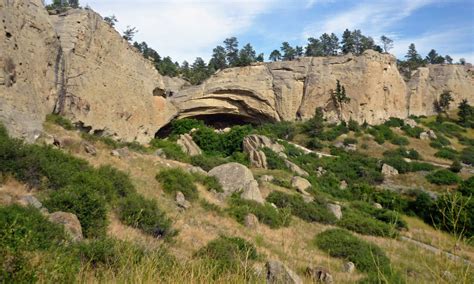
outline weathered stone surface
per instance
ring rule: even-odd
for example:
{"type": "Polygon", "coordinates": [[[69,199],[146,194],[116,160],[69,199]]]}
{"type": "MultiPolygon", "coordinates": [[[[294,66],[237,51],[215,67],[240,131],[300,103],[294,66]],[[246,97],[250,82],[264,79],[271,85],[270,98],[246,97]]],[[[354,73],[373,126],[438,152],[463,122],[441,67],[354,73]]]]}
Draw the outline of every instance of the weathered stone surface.
{"type": "Polygon", "coordinates": [[[97,155],[97,151],[95,147],[95,146],[88,142],[85,141],[81,142],[81,143],[83,147],[85,152],[93,156],[95,156],[97,155]]]}
{"type": "Polygon", "coordinates": [[[41,209],[43,206],[41,202],[35,197],[31,195],[24,195],[26,196],[22,196],[19,200],[19,203],[24,206],[32,206],[38,209],[41,209]]]}
{"type": "Polygon", "coordinates": [[[381,172],[384,176],[388,177],[398,175],[398,170],[391,166],[387,164],[383,164],[381,172]]]}
{"type": "Polygon", "coordinates": [[[265,153],[261,149],[265,147],[270,149],[277,153],[281,153],[284,151],[284,147],[278,143],[274,142],[269,138],[265,136],[261,135],[250,135],[245,137],[243,141],[243,148],[244,152],[248,154],[251,162],[251,165],[258,168],[267,168],[267,162],[265,153]]]}
{"type": "Polygon", "coordinates": [[[191,156],[201,155],[202,153],[201,149],[199,147],[193,140],[191,135],[187,134],[181,134],[179,138],[176,143],[180,146],[184,153],[185,153],[191,156]]]}
{"type": "Polygon", "coordinates": [[[423,140],[429,140],[430,138],[429,134],[426,132],[421,132],[419,136],[420,139],[423,140]]]}
{"type": "Polygon", "coordinates": [[[334,282],[333,277],[330,273],[328,269],[321,267],[308,267],[306,271],[307,275],[315,282],[313,283],[325,283],[330,284],[334,282]]]}
{"type": "Polygon", "coordinates": [[[237,163],[228,163],[216,167],[210,170],[208,174],[217,178],[223,189],[225,194],[229,195],[235,192],[239,192],[246,188],[248,184],[254,180],[253,174],[248,168],[241,164],[237,163]]]}
{"type": "Polygon", "coordinates": [[[308,194],[306,191],[307,189],[311,187],[311,183],[308,180],[298,176],[296,176],[292,178],[291,183],[292,187],[296,188],[298,192],[299,192],[305,195],[309,195],[308,194]]]}
{"type": "Polygon", "coordinates": [[[353,262],[347,262],[345,263],[344,263],[343,267],[343,271],[349,273],[353,273],[355,270],[355,266],[353,262]]]}
{"type": "Polygon", "coordinates": [[[343,181],[340,181],[339,188],[343,190],[347,188],[348,186],[347,182],[345,180],[341,180],[343,181]]]}
{"type": "Polygon", "coordinates": [[[429,138],[433,139],[437,139],[437,136],[434,131],[430,129],[431,130],[427,130],[429,131],[427,132],[429,136],[429,138]]]}
{"type": "Polygon", "coordinates": [[[264,182],[270,182],[274,180],[274,177],[271,175],[264,175],[260,177],[259,180],[259,181],[264,182]]]}
{"type": "Polygon", "coordinates": [[[183,209],[187,209],[191,207],[191,203],[185,199],[185,197],[183,193],[179,191],[176,194],[175,200],[177,205],[181,208],[183,209]]]}
{"type": "Polygon", "coordinates": [[[250,213],[245,216],[244,223],[247,228],[254,229],[258,227],[259,223],[259,221],[257,217],[253,214],[250,213]]]}
{"type": "Polygon", "coordinates": [[[0,193],[0,205],[5,206],[7,206],[13,203],[13,199],[11,195],[7,193],[1,192],[0,193]]]}
{"type": "Polygon", "coordinates": [[[245,200],[249,200],[257,202],[263,204],[265,200],[263,198],[260,191],[258,186],[258,182],[256,180],[252,180],[246,184],[242,190],[241,197],[241,198],[245,200]]]}
{"type": "Polygon", "coordinates": [[[294,173],[300,176],[307,177],[309,176],[309,174],[294,163],[288,160],[285,160],[285,165],[294,173]]]}
{"type": "Polygon", "coordinates": [[[126,158],[130,156],[130,152],[127,146],[123,148],[117,149],[111,151],[111,155],[117,157],[122,158],[126,158]]]}
{"type": "Polygon", "coordinates": [[[265,153],[261,150],[255,149],[257,150],[252,150],[246,153],[248,153],[248,154],[251,166],[258,168],[262,168],[266,169],[268,165],[267,166],[267,161],[265,153]]]}
{"type": "Polygon", "coordinates": [[[281,262],[275,260],[271,260],[266,263],[267,277],[267,283],[272,284],[278,284],[282,283],[289,284],[301,284],[303,283],[300,277],[294,272],[281,262]]]}
{"type": "Polygon", "coordinates": [[[373,203],[374,208],[378,209],[382,209],[383,208],[381,204],[379,203],[373,203]]]}
{"type": "Polygon", "coordinates": [[[53,29],[49,17],[40,0],[22,1],[16,1],[0,0],[0,18],[2,22],[2,31],[0,35],[0,122],[3,123],[12,136],[24,138],[29,142],[33,142],[42,132],[42,124],[47,114],[52,112],[54,108],[57,85],[55,67],[57,67],[57,58],[60,52],[60,44],[53,29]]]}
{"type": "Polygon", "coordinates": [[[337,204],[333,204],[329,203],[327,205],[328,210],[339,220],[342,218],[342,213],[341,206],[337,204]]]}
{"type": "Polygon", "coordinates": [[[79,220],[75,214],[64,212],[55,212],[51,214],[49,214],[48,219],[53,223],[63,225],[66,232],[71,238],[74,242],[80,241],[83,239],[82,228],[79,220]]]}
{"type": "Polygon", "coordinates": [[[405,120],[403,121],[405,125],[407,125],[411,127],[415,127],[418,126],[418,123],[414,120],[410,118],[405,118],[407,119],[403,119],[405,120]]]}

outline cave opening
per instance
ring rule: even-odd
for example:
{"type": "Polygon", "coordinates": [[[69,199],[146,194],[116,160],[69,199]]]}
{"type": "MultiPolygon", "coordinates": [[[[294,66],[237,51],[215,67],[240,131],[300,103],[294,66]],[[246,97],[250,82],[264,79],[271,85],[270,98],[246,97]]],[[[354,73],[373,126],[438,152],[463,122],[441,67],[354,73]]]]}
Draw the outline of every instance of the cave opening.
{"type": "MultiPolygon", "coordinates": [[[[261,117],[251,117],[242,115],[234,114],[208,114],[206,115],[198,115],[186,117],[184,118],[191,119],[195,119],[203,121],[205,125],[217,129],[223,129],[227,127],[231,127],[237,125],[243,125],[250,124],[254,126],[264,123],[273,121],[272,119],[261,117]]],[[[155,138],[165,138],[169,136],[172,130],[172,121],[156,131],[155,138]]]]}

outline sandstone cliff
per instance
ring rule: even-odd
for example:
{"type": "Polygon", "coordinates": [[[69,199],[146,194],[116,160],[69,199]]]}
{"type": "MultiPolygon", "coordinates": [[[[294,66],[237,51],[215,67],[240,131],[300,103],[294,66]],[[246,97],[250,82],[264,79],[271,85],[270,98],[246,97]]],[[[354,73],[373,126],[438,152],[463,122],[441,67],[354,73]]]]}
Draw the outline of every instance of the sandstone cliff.
{"type": "Polygon", "coordinates": [[[45,116],[53,111],[56,98],[56,84],[58,79],[55,70],[57,60],[60,53],[60,45],[49,20],[49,17],[40,0],[18,1],[0,0],[0,19],[2,23],[2,29],[0,33],[0,120],[14,137],[23,137],[28,141],[32,141],[40,134],[45,116]]]}
{"type": "Polygon", "coordinates": [[[433,113],[433,101],[445,90],[451,90],[457,104],[463,97],[474,103],[474,81],[472,75],[467,72],[465,66],[453,65],[435,65],[419,69],[408,83],[403,80],[396,66],[396,60],[392,55],[382,54],[372,51],[367,51],[361,56],[348,55],[336,57],[300,58],[294,61],[268,63],[240,68],[231,68],[219,72],[199,86],[183,90],[174,100],[179,108],[179,117],[189,117],[201,115],[230,114],[241,115],[243,120],[256,121],[271,121],[307,119],[312,117],[316,108],[323,107],[329,120],[337,120],[338,116],[330,95],[339,79],[351,101],[342,109],[342,117],[345,121],[351,118],[361,123],[365,121],[371,124],[380,123],[390,117],[404,118],[411,114],[422,115],[429,115],[433,113]]]}

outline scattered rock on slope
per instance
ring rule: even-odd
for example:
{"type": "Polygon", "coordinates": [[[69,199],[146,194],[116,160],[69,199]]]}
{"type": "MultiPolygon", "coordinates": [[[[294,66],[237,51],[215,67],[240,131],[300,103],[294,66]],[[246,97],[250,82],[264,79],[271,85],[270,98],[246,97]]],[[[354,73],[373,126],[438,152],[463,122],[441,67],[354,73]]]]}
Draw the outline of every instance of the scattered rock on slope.
{"type": "Polygon", "coordinates": [[[266,263],[267,277],[267,283],[272,284],[278,284],[282,283],[289,284],[302,284],[303,282],[299,276],[285,265],[280,262],[275,260],[271,260],[266,263]]]}
{"type": "Polygon", "coordinates": [[[51,222],[54,223],[63,225],[66,232],[72,239],[75,242],[80,241],[83,239],[82,228],[79,220],[76,215],[71,213],[65,212],[53,212],[55,213],[51,213],[48,217],[51,222]]]}
{"type": "Polygon", "coordinates": [[[395,176],[399,174],[398,170],[391,166],[387,164],[383,164],[381,172],[384,176],[388,177],[393,176],[395,176]]]}
{"type": "Polygon", "coordinates": [[[180,146],[184,153],[185,153],[191,156],[201,155],[203,153],[202,152],[198,145],[193,141],[192,136],[186,133],[181,135],[180,136],[176,143],[180,146]]]}
{"type": "Polygon", "coordinates": [[[305,190],[311,187],[311,183],[308,180],[301,177],[296,176],[294,177],[293,177],[291,181],[291,185],[297,189],[297,191],[305,195],[310,195],[305,190]]]}

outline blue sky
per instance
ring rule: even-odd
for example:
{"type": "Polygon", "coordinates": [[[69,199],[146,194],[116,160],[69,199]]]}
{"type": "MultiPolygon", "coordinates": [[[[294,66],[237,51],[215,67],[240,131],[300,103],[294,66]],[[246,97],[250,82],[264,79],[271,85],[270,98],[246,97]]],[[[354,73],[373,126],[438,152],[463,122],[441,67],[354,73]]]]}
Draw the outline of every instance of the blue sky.
{"type": "Polygon", "coordinates": [[[381,35],[386,35],[393,39],[395,43],[391,52],[401,59],[411,42],[415,43],[420,54],[424,56],[433,48],[443,55],[450,54],[456,61],[463,57],[474,64],[474,0],[311,0],[127,0],[82,0],[80,4],[89,6],[104,16],[115,14],[119,21],[116,28],[121,32],[128,25],[135,26],[139,31],[135,39],[139,41],[145,41],[163,56],[168,55],[180,62],[184,60],[191,62],[198,56],[209,59],[213,48],[227,37],[236,36],[242,46],[249,42],[253,45],[257,52],[264,52],[266,58],[273,49],[278,49],[283,41],[287,41],[294,45],[305,45],[308,37],[318,37],[324,32],[333,32],[340,36],[345,28],[354,29],[361,29],[364,34],[372,36],[377,42],[381,35]]]}

